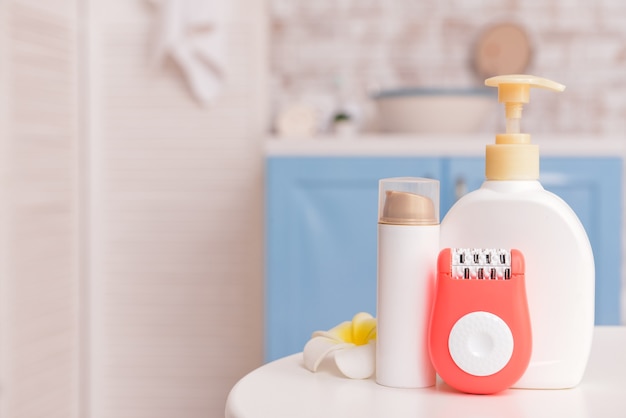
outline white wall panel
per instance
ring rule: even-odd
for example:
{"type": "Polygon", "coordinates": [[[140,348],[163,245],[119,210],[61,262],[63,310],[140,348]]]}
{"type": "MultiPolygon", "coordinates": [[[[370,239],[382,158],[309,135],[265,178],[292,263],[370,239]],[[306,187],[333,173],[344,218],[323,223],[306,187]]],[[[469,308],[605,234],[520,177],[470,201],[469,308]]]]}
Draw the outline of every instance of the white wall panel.
{"type": "Polygon", "coordinates": [[[91,326],[90,331],[90,409],[92,418],[195,417],[222,416],[226,395],[237,379],[260,363],[262,334],[262,230],[262,146],[265,116],[264,10],[262,0],[239,0],[235,6],[246,13],[238,14],[225,26],[229,36],[228,58],[230,65],[223,96],[211,107],[200,107],[190,94],[178,68],[170,61],[162,68],[149,65],[150,38],[156,29],[153,9],[119,1],[92,0],[88,25],[90,180],[90,281],[91,326]]]}
{"type": "Polygon", "coordinates": [[[0,417],[5,418],[47,417],[70,418],[78,416],[79,398],[79,310],[78,249],[78,157],[77,47],[75,2],[58,0],[55,7],[30,1],[7,1],[1,5],[0,83],[2,95],[0,147],[0,417]]]}

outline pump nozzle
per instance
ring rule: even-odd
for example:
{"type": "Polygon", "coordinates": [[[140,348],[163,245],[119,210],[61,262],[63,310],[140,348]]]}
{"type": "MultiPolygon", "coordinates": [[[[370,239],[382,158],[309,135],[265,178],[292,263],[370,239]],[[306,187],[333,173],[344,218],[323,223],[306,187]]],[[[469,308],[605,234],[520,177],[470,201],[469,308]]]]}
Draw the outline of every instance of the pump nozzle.
{"type": "Polygon", "coordinates": [[[498,88],[498,101],[505,104],[506,124],[506,133],[496,135],[496,145],[487,145],[486,166],[486,177],[490,180],[518,180],[537,179],[539,175],[539,154],[537,146],[530,143],[530,135],[520,133],[520,123],[523,105],[529,102],[531,86],[559,92],[564,90],[565,86],[550,80],[530,75],[505,75],[490,78],[485,81],[485,85],[498,88]]]}
{"type": "Polygon", "coordinates": [[[528,103],[530,98],[530,87],[536,87],[561,92],[565,89],[565,86],[550,80],[530,75],[504,75],[490,78],[485,81],[485,86],[498,87],[498,102],[505,103],[506,121],[506,134],[515,134],[520,133],[520,121],[522,113],[523,104],[528,103]]]}

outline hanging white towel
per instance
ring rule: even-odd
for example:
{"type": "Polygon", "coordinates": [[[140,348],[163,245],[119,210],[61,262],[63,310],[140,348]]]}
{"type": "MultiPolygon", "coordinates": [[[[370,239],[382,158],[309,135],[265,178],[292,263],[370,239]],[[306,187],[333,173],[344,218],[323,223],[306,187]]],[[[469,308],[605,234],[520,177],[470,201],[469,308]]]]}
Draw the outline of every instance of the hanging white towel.
{"type": "Polygon", "coordinates": [[[190,89],[196,98],[201,104],[206,105],[213,103],[221,93],[226,71],[226,35],[230,4],[230,0],[149,0],[159,8],[157,21],[158,27],[154,53],[154,59],[157,64],[161,64],[168,56],[179,65],[185,76],[190,89]]]}

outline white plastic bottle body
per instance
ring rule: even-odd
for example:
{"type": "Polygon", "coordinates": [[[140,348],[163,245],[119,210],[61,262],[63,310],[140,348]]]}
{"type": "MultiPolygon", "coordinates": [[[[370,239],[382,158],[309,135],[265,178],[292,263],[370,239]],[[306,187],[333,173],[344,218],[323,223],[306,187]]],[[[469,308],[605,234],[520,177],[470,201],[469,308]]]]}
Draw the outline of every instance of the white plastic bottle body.
{"type": "Polygon", "coordinates": [[[435,372],[429,357],[427,337],[436,277],[436,265],[439,248],[440,225],[417,226],[378,224],[378,278],[377,303],[376,382],[382,385],[399,388],[420,388],[435,385],[435,372]]]}
{"type": "Polygon", "coordinates": [[[594,322],[595,269],[592,250],[584,228],[573,211],[562,199],[547,191],[536,181],[486,181],[480,189],[465,196],[452,207],[441,224],[441,247],[515,248],[521,250],[526,260],[526,288],[531,321],[533,343],[530,363],[527,370],[514,387],[530,389],[557,389],[574,387],[582,380],[591,347],[594,322]]]}

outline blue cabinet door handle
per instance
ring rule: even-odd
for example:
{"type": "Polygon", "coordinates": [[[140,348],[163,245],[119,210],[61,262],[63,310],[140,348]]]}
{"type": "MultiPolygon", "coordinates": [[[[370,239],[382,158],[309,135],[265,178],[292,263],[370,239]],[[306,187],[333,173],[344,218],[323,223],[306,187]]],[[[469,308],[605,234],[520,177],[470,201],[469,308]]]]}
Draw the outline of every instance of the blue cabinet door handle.
{"type": "Polygon", "coordinates": [[[464,177],[458,177],[455,182],[455,201],[458,200],[466,194],[467,194],[468,190],[467,183],[464,177]]]}

